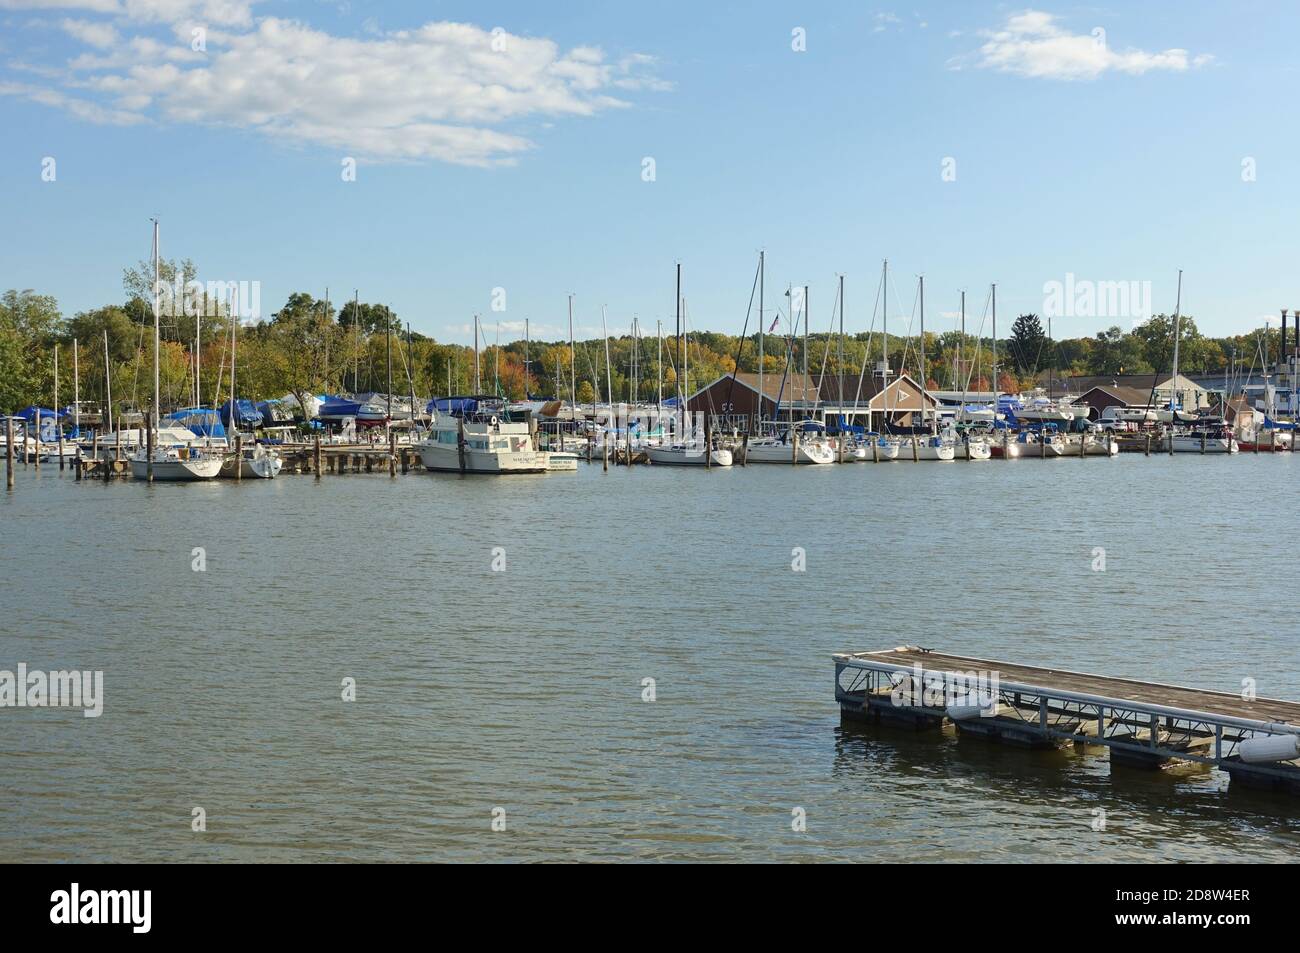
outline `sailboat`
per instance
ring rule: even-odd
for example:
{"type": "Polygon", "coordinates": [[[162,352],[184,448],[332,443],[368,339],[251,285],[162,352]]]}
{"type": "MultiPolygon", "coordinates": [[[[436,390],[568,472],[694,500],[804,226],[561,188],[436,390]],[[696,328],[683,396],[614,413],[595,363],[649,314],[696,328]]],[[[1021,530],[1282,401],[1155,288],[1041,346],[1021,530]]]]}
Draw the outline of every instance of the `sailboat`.
{"type": "Polygon", "coordinates": [[[729,467],[734,463],[731,450],[724,448],[705,447],[702,440],[687,440],[685,431],[687,422],[686,397],[689,391],[688,354],[688,336],[683,341],[683,319],[681,289],[681,267],[680,262],[677,266],[677,304],[678,344],[682,361],[682,372],[681,385],[678,389],[678,402],[681,430],[680,439],[669,445],[647,446],[646,451],[651,464],[682,466],[712,466],[729,467]]]}
{"type": "MultiPolygon", "coordinates": [[[[142,446],[132,457],[130,463],[133,478],[172,482],[206,480],[215,478],[221,470],[223,459],[221,453],[187,444],[183,445],[169,443],[154,446],[152,456],[146,446],[142,446]]],[[[154,333],[154,380],[151,428],[158,429],[160,420],[160,380],[159,357],[160,348],[159,265],[159,225],[155,219],[153,237],[154,290],[153,299],[154,333]]]]}
{"type": "Polygon", "coordinates": [[[1202,453],[1238,453],[1239,447],[1233,430],[1222,417],[1196,419],[1187,428],[1179,427],[1178,388],[1177,390],[1180,337],[1181,283],[1182,271],[1179,269],[1174,322],[1174,336],[1169,409],[1171,420],[1166,447],[1173,452],[1202,453]]]}
{"type": "MultiPolygon", "coordinates": [[[[283,469],[283,460],[277,451],[253,439],[251,445],[241,445],[238,454],[225,459],[221,472],[221,476],[255,479],[274,479],[283,469]]],[[[252,420],[255,427],[262,417],[248,401],[238,401],[236,394],[236,360],[239,307],[238,299],[232,294],[230,314],[231,318],[231,350],[229,418],[231,430],[237,433],[241,419],[252,420]]]]}

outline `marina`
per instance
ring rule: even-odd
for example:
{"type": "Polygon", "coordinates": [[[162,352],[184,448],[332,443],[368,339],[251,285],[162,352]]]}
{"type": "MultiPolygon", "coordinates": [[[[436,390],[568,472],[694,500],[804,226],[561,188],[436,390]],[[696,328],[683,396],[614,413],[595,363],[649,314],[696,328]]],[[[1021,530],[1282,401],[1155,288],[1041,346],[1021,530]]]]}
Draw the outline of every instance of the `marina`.
{"type": "Polygon", "coordinates": [[[1292,698],[1300,677],[1288,607],[1267,567],[1290,565],[1296,504],[1199,506],[1167,488],[1187,480],[1209,499],[1233,499],[1235,487],[1293,480],[1293,455],[1131,455],[1041,464],[852,465],[610,468],[580,462],[575,473],[502,478],[373,472],[185,484],[84,481],[54,467],[19,469],[16,492],[0,495],[7,590],[25,623],[6,631],[9,658],[105,670],[104,715],[90,720],[55,712],[6,712],[0,734],[12,762],[44,766],[25,774],[30,796],[59,810],[0,806],[0,840],[11,859],[335,860],[504,859],[811,860],[921,850],[932,860],[1288,861],[1300,845],[1295,794],[1242,786],[1212,763],[1115,773],[1109,748],[1090,744],[1027,750],[933,731],[843,720],[831,684],[833,654],[883,644],[937,645],[948,654],[1235,693],[1251,677],[1261,698],[1292,698]],[[517,835],[508,840],[483,834],[493,805],[506,809],[517,835]],[[505,592],[488,620],[465,607],[484,591],[505,592]],[[209,835],[196,840],[188,824],[195,803],[209,811],[209,835]],[[343,677],[357,680],[357,703],[339,703],[343,677]],[[807,810],[808,831],[791,833],[790,810],[807,810]],[[756,517],[754,500],[797,500],[756,517]],[[699,624],[698,592],[707,592],[711,623],[699,624]],[[207,571],[193,571],[193,547],[204,547],[207,571]],[[492,571],[493,547],[504,548],[504,572],[492,571]],[[1110,819],[1107,833],[1092,831],[1098,809],[1110,819]],[[796,546],[805,551],[805,572],[792,569],[796,546]],[[165,612],[167,627],[139,624],[165,612]],[[652,677],[657,700],[641,699],[652,677]]]}

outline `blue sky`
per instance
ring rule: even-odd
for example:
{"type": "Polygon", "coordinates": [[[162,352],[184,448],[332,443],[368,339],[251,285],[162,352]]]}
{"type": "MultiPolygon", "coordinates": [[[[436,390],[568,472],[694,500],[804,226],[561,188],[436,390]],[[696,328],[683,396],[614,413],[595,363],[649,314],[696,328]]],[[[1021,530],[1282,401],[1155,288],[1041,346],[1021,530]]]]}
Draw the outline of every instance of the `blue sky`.
{"type": "MultiPolygon", "coordinates": [[[[1060,5],[788,3],[395,3],[217,0],[0,0],[0,201],[0,285],[55,294],[66,314],[121,299],[121,268],[149,254],[150,216],[161,217],[164,255],[193,257],[203,278],[261,281],[263,312],[273,311],[293,289],[388,303],[418,331],[467,343],[473,313],[510,340],[528,317],[538,338],[565,334],[567,293],[575,292],[579,334],[598,333],[602,303],[615,329],[673,321],[673,264],[682,261],[692,326],[739,332],[759,249],[766,249],[769,306],[790,282],[811,285],[812,327],[828,327],[836,273],[846,274],[846,328],[867,329],[883,258],[891,260],[890,331],[901,331],[912,308],[916,274],[926,274],[928,327],[950,326],[960,288],[968,289],[968,329],[978,326],[989,282],[998,281],[1000,331],[1021,311],[1043,311],[1046,281],[1149,281],[1154,310],[1172,310],[1177,269],[1185,269],[1183,307],[1208,334],[1243,332],[1299,303],[1300,147],[1294,116],[1296,8],[1282,4],[1144,3],[1140,8],[1060,5]],[[358,159],[356,181],[342,181],[341,161],[358,159]],[[505,288],[506,312],[491,311],[493,288],[505,288]],[[206,51],[190,49],[196,26],[206,28],[206,51]],[[56,181],[42,181],[43,158],[55,158],[56,181]],[[792,50],[794,29],[805,30],[806,50],[792,50]],[[644,158],[654,158],[654,181],[643,180],[644,158]]],[[[1113,324],[1132,325],[1132,314],[1058,317],[1056,337],[1079,336],[1113,324]]]]}

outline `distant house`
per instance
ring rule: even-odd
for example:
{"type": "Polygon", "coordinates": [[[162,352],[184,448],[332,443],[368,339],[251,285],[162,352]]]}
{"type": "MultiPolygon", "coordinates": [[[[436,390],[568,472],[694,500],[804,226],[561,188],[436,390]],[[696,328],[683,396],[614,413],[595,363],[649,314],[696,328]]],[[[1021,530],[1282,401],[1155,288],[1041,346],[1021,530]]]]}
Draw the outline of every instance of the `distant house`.
{"type": "Polygon", "coordinates": [[[1175,386],[1169,373],[1155,374],[1101,375],[1058,378],[1054,384],[1058,393],[1080,395],[1096,387],[1127,388],[1145,391],[1149,397],[1140,404],[1145,405],[1154,402],[1157,406],[1168,407],[1173,390],[1177,390],[1179,407],[1186,412],[1192,412],[1210,406],[1210,391],[1193,380],[1180,373],[1175,386]],[[1154,388],[1155,400],[1149,398],[1154,388]]]}
{"type": "Polygon", "coordinates": [[[689,413],[704,413],[710,416],[713,426],[723,429],[743,428],[757,414],[764,420],[791,419],[799,420],[817,416],[818,390],[814,377],[801,375],[763,374],[761,393],[758,373],[738,372],[721,376],[687,397],[686,408],[689,413]]]}
{"type": "Polygon", "coordinates": [[[1107,409],[1112,407],[1146,409],[1152,407],[1151,390],[1121,385],[1108,384],[1091,387],[1074,400],[1074,404],[1090,407],[1089,419],[1098,420],[1107,409]]]}
{"type": "Polygon", "coordinates": [[[907,373],[893,375],[887,388],[882,386],[882,378],[873,375],[861,377],[857,375],[827,376],[821,381],[821,413],[829,426],[840,416],[849,426],[861,426],[870,431],[884,432],[896,428],[922,426],[922,411],[933,417],[938,405],[934,397],[907,373]]]}

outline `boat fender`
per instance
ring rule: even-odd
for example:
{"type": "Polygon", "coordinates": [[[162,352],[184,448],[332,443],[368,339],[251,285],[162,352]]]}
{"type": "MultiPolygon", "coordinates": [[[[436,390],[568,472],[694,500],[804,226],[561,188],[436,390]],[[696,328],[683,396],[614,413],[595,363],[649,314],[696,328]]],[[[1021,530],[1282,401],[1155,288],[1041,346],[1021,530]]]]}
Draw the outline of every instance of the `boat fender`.
{"type": "Polygon", "coordinates": [[[1300,756],[1300,736],[1289,734],[1284,735],[1266,735],[1252,738],[1241,742],[1237,749],[1242,761],[1248,763],[1264,763],[1293,760],[1300,756]]]}

